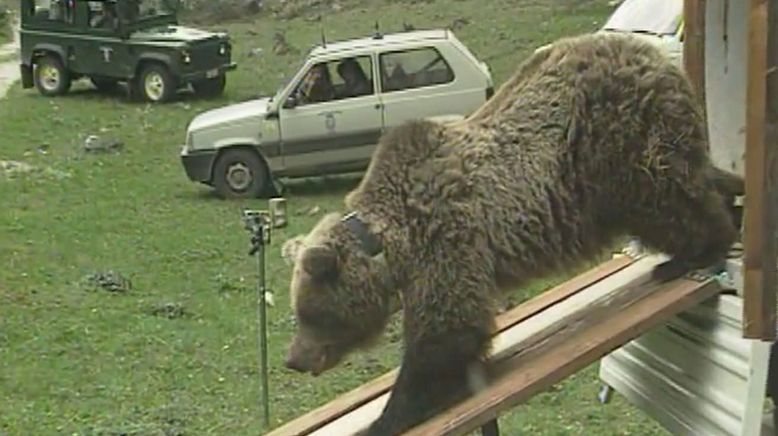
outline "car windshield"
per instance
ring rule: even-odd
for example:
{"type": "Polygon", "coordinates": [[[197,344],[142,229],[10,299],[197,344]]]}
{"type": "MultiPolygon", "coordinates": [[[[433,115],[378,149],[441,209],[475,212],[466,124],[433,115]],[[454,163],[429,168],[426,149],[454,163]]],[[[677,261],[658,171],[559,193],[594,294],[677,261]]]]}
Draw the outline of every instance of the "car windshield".
{"type": "Polygon", "coordinates": [[[641,33],[648,33],[660,35],[672,34],[676,33],[682,19],[683,9],[683,0],[625,0],[610,17],[604,25],[602,30],[610,30],[641,33]]]}
{"type": "Polygon", "coordinates": [[[307,60],[307,53],[298,63],[296,68],[292,69],[290,73],[282,80],[281,84],[273,95],[270,99],[271,102],[276,100],[280,95],[291,83],[295,76],[305,64],[307,60]]]}

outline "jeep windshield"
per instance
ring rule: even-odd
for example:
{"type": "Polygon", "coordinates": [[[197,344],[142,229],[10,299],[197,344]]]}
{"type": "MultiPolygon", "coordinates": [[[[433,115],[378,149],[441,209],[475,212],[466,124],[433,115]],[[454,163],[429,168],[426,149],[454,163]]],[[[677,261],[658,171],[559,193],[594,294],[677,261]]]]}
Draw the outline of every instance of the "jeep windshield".
{"type": "Polygon", "coordinates": [[[603,27],[603,30],[638,33],[647,33],[657,35],[676,34],[682,18],[683,10],[683,0],[625,0],[609,18],[603,27]]]}

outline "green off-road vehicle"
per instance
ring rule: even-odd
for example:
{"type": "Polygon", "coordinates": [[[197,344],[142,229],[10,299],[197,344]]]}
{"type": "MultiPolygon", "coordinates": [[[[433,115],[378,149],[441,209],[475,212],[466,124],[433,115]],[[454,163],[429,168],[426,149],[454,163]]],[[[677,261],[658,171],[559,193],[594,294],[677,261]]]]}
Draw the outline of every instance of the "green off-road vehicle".
{"type": "Polygon", "coordinates": [[[36,87],[41,94],[49,96],[60,95],[69,91],[72,81],[87,76],[99,90],[111,90],[120,82],[125,82],[131,96],[138,96],[149,102],[163,102],[169,100],[178,90],[190,84],[199,95],[217,96],[225,89],[225,72],[237,67],[231,60],[231,40],[226,34],[215,33],[179,26],[175,15],[144,3],[140,0],[21,0],[21,61],[22,83],[24,88],[36,87]]]}

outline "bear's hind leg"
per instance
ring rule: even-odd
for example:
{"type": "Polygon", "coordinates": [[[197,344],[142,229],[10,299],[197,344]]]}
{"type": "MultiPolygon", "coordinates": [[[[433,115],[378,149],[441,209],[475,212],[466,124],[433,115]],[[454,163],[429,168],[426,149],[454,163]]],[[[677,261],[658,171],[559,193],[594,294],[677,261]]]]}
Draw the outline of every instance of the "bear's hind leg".
{"type": "Polygon", "coordinates": [[[680,194],[673,198],[667,195],[652,212],[638,214],[633,222],[634,232],[647,246],[663,252],[672,258],[655,267],[652,278],[661,282],[673,280],[693,271],[710,267],[724,261],[729,250],[736,240],[738,231],[733,223],[733,218],[721,195],[714,190],[708,190],[696,199],[680,194]]]}

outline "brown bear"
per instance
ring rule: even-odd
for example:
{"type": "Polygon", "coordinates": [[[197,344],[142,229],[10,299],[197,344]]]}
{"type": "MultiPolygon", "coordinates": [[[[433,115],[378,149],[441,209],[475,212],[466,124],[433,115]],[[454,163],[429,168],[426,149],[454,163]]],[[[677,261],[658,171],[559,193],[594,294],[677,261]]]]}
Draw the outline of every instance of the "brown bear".
{"type": "Polygon", "coordinates": [[[655,280],[669,280],[722,261],[739,233],[725,198],[743,193],[743,179],[714,167],[708,156],[705,124],[686,76],[656,48],[630,36],[598,34],[564,38],[530,56],[490,100],[465,121],[451,125],[416,119],[384,133],[360,185],[345,198],[346,215],[328,214],[296,245],[291,290],[292,305],[299,325],[285,364],[288,368],[317,375],[337,365],[347,353],[368,346],[380,335],[391,313],[402,305],[405,347],[400,372],[383,413],[363,434],[379,436],[400,434],[469,394],[469,370],[482,368],[495,328],[499,292],[516,288],[533,279],[571,267],[602,252],[624,234],[636,235],[646,247],[669,254],[670,260],[654,269],[655,280]]]}

